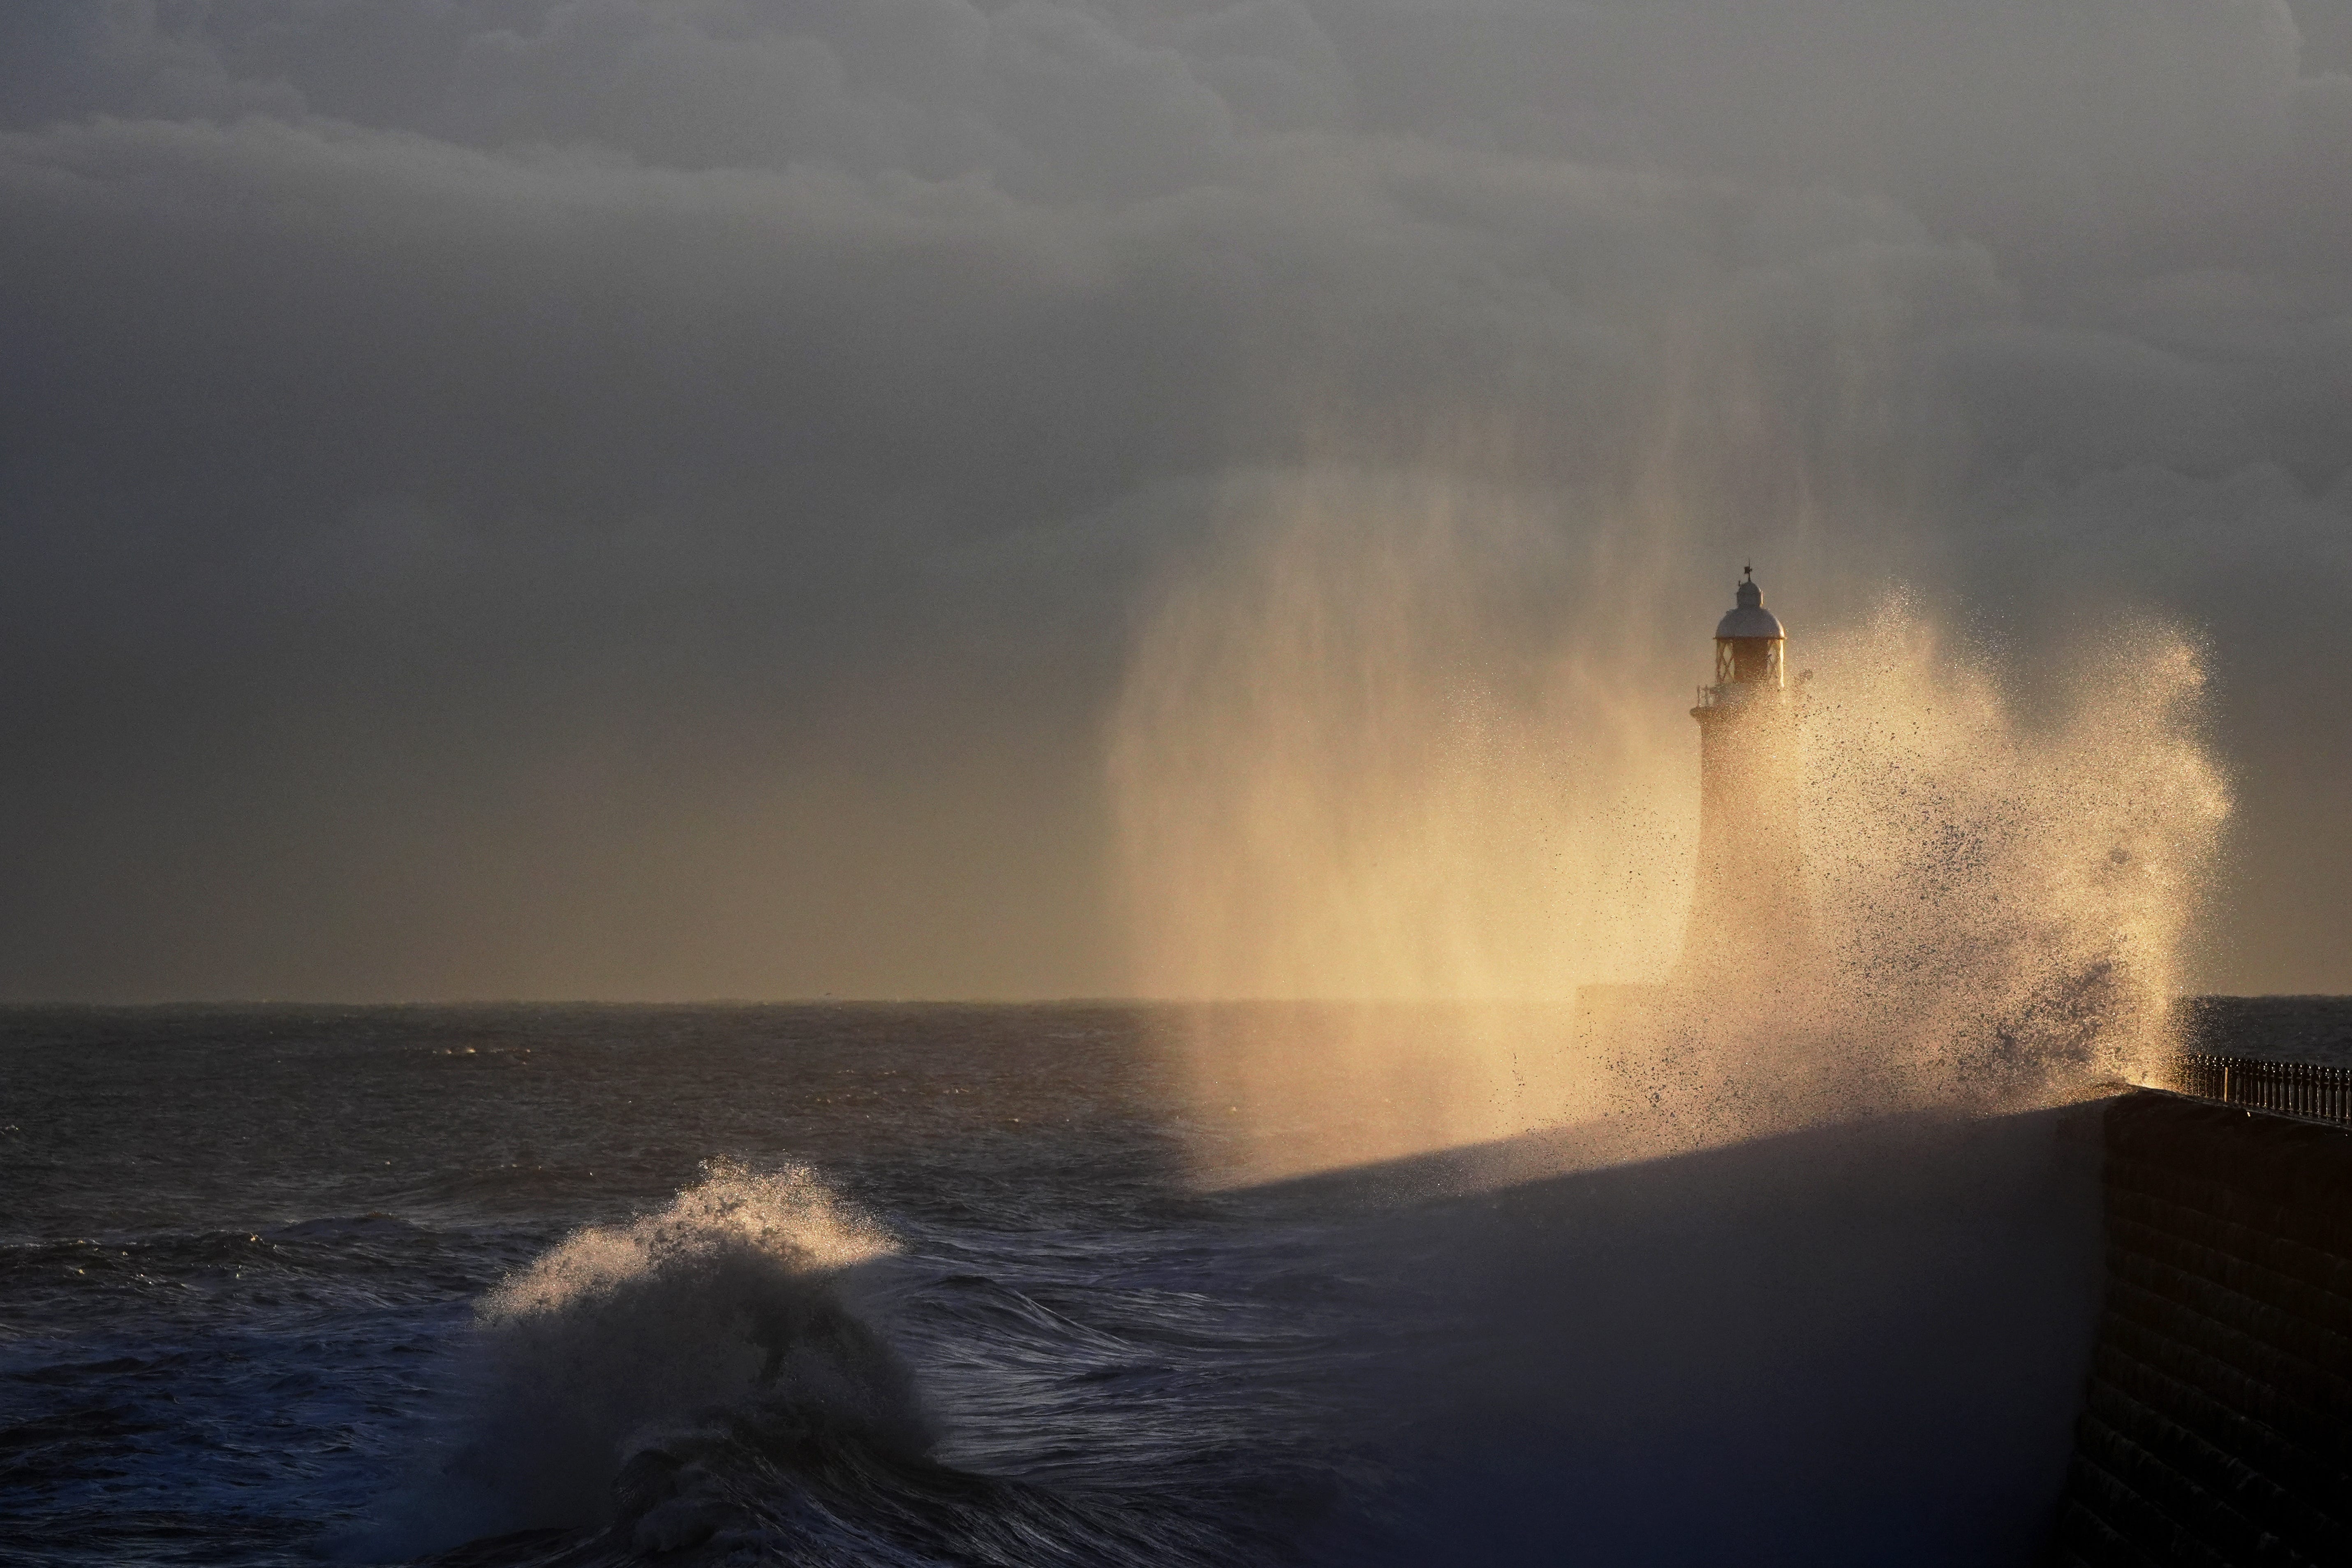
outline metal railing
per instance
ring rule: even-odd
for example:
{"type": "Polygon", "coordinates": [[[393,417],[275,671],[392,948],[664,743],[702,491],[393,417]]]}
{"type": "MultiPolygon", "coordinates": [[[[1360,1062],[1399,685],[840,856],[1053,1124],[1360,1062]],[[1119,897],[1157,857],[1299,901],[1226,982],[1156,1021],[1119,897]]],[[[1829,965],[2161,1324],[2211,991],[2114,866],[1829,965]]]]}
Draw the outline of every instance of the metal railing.
{"type": "Polygon", "coordinates": [[[2317,1063],[2271,1060],[2210,1053],[2185,1053],[2173,1058],[2169,1073],[2156,1087],[2221,1102],[2352,1126],[2352,1068],[2317,1063]]]}

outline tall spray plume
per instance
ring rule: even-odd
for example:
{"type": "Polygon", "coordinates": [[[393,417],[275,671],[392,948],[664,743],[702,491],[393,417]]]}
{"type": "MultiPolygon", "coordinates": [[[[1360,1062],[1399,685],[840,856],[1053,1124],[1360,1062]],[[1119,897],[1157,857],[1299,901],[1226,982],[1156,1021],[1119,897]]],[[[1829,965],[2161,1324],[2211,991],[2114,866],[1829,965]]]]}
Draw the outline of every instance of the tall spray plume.
{"type": "Polygon", "coordinates": [[[1888,587],[1791,635],[1796,713],[1790,812],[1800,852],[1804,941],[1767,971],[1709,960],[1724,932],[1692,921],[1699,844],[1698,744],[1689,695],[1707,672],[1709,621],[1679,607],[1718,557],[1654,518],[1579,519],[1575,498],[1465,482],[1455,471],[1328,468],[1262,476],[1233,488],[1221,548],[1171,581],[1139,628],[1109,752],[1137,988],[1174,1001],[1169,1039],[1228,1174],[1245,1179],[1370,1161],[1566,1127],[1606,1128],[1613,1159],[1907,1107],[2044,1103],[2130,1074],[2167,1042],[2167,1013],[2229,810],[2224,775],[2202,741],[2202,658],[2192,637],[2143,619],[2027,658],[1971,643],[1926,598],[1888,587]]]}

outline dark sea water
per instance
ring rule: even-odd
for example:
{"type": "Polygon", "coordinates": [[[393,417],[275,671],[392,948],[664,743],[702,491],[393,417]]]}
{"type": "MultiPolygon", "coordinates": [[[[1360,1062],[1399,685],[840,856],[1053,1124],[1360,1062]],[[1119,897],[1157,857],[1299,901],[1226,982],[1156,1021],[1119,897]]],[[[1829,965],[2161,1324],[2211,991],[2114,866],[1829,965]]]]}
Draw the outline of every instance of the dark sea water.
{"type": "Polygon", "coordinates": [[[1220,1186],[1218,1128],[1187,1123],[1145,1007],[866,1006],[20,1010],[0,1015],[0,1561],[59,1564],[368,1562],[916,1564],[2027,1563],[2056,1500],[2097,1297],[2095,1152],[2078,1114],[1902,1118],[1597,1171],[1486,1150],[1259,1186],[1220,1186]]]}

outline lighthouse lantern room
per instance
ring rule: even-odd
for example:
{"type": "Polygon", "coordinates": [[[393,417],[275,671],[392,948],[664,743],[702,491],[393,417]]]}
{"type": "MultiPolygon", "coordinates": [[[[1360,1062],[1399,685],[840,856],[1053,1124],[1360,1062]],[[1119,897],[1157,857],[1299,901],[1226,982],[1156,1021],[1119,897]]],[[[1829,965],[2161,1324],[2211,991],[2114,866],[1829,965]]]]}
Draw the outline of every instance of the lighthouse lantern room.
{"type": "Polygon", "coordinates": [[[1716,630],[1716,682],[1720,687],[1761,685],[1776,689],[1783,688],[1785,634],[1779,618],[1762,605],[1760,587],[1753,581],[1751,565],[1737,586],[1735,606],[1722,617],[1716,630]]]}

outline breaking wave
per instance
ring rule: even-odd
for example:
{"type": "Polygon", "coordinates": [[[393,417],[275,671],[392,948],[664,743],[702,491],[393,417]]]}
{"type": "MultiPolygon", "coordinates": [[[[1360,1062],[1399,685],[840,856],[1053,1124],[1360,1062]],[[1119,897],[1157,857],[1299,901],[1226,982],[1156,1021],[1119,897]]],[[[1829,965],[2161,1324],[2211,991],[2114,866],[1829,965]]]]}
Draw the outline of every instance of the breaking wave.
{"type": "Polygon", "coordinates": [[[434,1563],[501,1568],[572,1568],[646,1561],[873,1564],[1155,1564],[1238,1562],[1234,1534],[1173,1514],[961,1470],[932,1457],[937,1434],[909,1366],[863,1306],[872,1268],[893,1254],[892,1239],[799,1165],[760,1173],[719,1162],[663,1209],[622,1226],[583,1227],[480,1300],[456,1431],[391,1510],[392,1521],[352,1552],[373,1559],[435,1551],[434,1563]]]}

